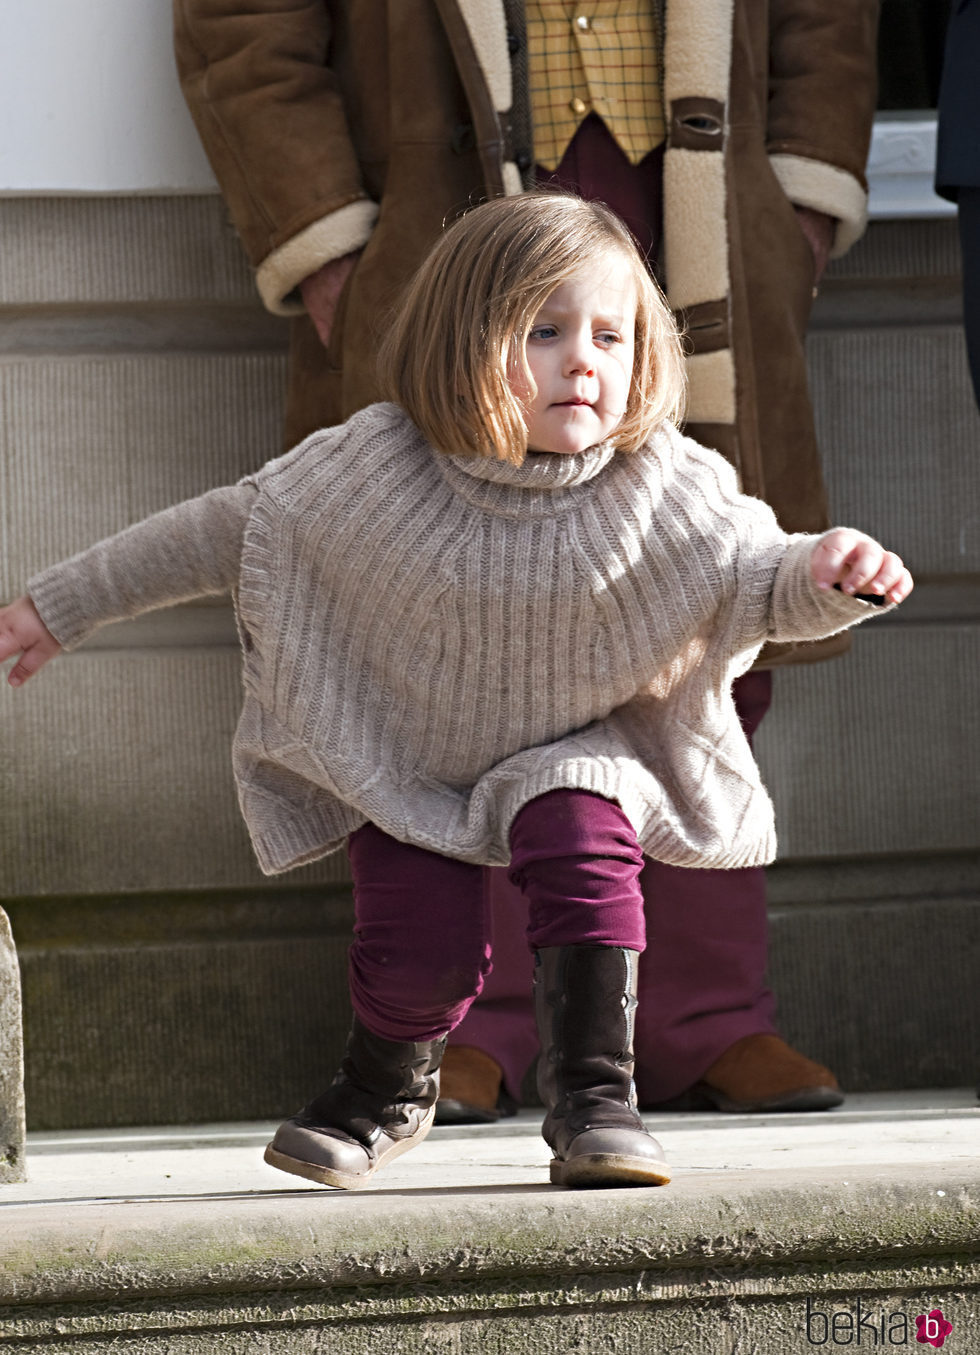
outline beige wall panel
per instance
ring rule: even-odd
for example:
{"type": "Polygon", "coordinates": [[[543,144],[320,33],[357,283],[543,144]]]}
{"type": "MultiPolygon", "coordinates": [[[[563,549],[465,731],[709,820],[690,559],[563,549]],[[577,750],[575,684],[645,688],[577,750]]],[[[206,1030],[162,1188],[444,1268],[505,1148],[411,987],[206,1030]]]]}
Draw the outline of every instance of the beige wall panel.
{"type": "Polygon", "coordinates": [[[926,574],[980,573],[980,476],[977,472],[980,426],[967,371],[962,331],[955,327],[925,327],[817,332],[809,339],[808,350],[817,421],[833,519],[881,536],[907,559],[914,571],[926,574]]]}
{"type": "MultiPolygon", "coordinates": [[[[95,650],[61,660],[22,692],[1,694],[5,756],[0,850],[7,865],[7,894],[179,889],[260,883],[239,818],[230,774],[229,749],[238,707],[238,655],[231,647],[220,650],[95,650]]],[[[774,708],[758,739],[759,758],[777,808],[782,859],[961,850],[980,846],[980,721],[974,693],[980,664],[980,628],[883,625],[858,637],[849,659],[777,672],[774,708]]],[[[345,879],[345,864],[338,858],[288,879],[345,879]]]]}
{"type": "Polygon", "coordinates": [[[0,498],[5,506],[5,528],[0,543],[0,596],[8,598],[19,593],[28,575],[153,512],[218,485],[231,483],[279,453],[285,369],[282,356],[261,354],[133,355],[23,359],[0,363],[0,498]]]}
{"type": "MultiPolygon", "coordinates": [[[[0,689],[0,737],[4,751],[0,796],[0,858],[4,863],[4,894],[10,896],[151,890],[157,891],[259,884],[265,879],[257,869],[238,809],[231,771],[230,748],[240,702],[239,655],[233,647],[218,649],[92,650],[60,658],[20,692],[0,689]]],[[[345,878],[346,861],[338,855],[329,862],[292,873],[278,883],[345,878]]]]}
{"type": "Polygon", "coordinates": [[[958,228],[955,220],[922,220],[871,221],[865,234],[843,258],[832,261],[820,290],[831,289],[835,283],[844,282],[861,284],[868,281],[886,279],[893,280],[955,276],[960,272],[960,252],[958,228]]]}
{"type": "MultiPolygon", "coordinates": [[[[0,201],[0,223],[5,244],[0,256],[0,304],[167,301],[241,302],[256,298],[251,272],[223,203],[217,195],[173,197],[76,197],[10,198],[0,201]]],[[[892,279],[949,277],[959,272],[959,240],[955,221],[872,222],[866,234],[845,257],[831,263],[823,288],[831,291],[836,284],[892,279]]]]}
{"type": "Polygon", "coordinates": [[[4,243],[0,256],[0,305],[201,301],[236,302],[256,299],[251,271],[219,196],[196,197],[13,198],[0,201],[0,229],[4,243]]]}
{"type": "Polygon", "coordinates": [[[869,624],[857,635],[850,656],[831,662],[779,670],[775,675],[773,708],[757,736],[757,754],[776,806],[780,859],[964,850],[980,846],[980,705],[977,700],[977,679],[980,672],[980,627],[968,625],[907,625],[885,621],[869,624]]]}

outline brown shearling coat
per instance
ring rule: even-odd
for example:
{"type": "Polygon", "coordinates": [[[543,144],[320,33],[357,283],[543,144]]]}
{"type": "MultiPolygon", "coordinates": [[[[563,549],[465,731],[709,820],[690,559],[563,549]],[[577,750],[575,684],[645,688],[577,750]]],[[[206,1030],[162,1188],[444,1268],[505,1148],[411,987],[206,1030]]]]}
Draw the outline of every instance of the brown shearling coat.
{"type": "MultiPolygon", "coordinates": [[[[290,442],[377,399],[373,355],[396,296],[447,219],[485,196],[521,191],[534,150],[514,111],[527,103],[516,86],[521,51],[501,0],[174,0],[176,52],[185,96],[269,309],[294,316],[287,438],[290,442]],[[342,298],[329,350],[323,350],[298,298],[297,284],[329,259],[364,248],[342,298]]],[[[843,253],[863,231],[866,201],[865,164],[874,108],[874,56],[879,0],[664,0],[665,100],[669,134],[664,169],[665,291],[689,332],[688,433],[731,458],[746,491],[768,500],[786,531],[821,532],[829,524],[805,372],[804,337],[812,298],[813,256],[792,209],[796,204],[827,212],[839,221],[833,254],[843,253]]],[[[770,661],[822,656],[846,646],[840,639],[770,655],[770,661]]]]}

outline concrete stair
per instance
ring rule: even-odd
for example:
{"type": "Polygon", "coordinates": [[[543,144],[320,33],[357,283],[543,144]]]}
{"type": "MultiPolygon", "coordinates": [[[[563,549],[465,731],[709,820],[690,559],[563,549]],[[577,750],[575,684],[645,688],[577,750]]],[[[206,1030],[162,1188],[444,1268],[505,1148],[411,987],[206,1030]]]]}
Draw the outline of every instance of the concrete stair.
{"type": "Polygon", "coordinates": [[[342,1193],[306,1186],[265,1166],[260,1157],[272,1123],[32,1134],[28,1144],[29,1182],[0,1192],[0,1352],[54,1355],[199,1355],[228,1352],[352,1355],[548,1355],[691,1352],[695,1355],[793,1355],[821,1345],[918,1349],[916,1318],[939,1309],[952,1328],[945,1345],[952,1355],[980,1351],[980,1108],[972,1089],[854,1096],[840,1109],[822,1115],[766,1117],[691,1115],[648,1117],[677,1173],[666,1189],[568,1192],[547,1185],[547,1156],[533,1112],[480,1129],[439,1128],[362,1192],[342,1193]]]}
{"type": "MultiPolygon", "coordinates": [[[[345,973],[353,910],[348,887],[267,886],[263,889],[29,898],[7,902],[24,980],[26,1105],[33,1129],[229,1121],[282,1115],[334,1072],[351,1022],[345,973]]],[[[770,966],[783,1032],[806,1053],[833,1068],[848,1092],[971,1084],[979,1075],[980,854],[779,865],[770,872],[770,966]]]]}

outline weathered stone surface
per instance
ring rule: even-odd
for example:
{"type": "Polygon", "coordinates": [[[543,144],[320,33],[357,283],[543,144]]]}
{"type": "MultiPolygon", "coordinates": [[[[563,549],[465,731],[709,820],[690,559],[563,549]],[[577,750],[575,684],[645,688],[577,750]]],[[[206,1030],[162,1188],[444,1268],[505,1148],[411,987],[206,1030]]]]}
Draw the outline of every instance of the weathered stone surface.
{"type": "MultiPolygon", "coordinates": [[[[17,504],[0,551],[0,597],[16,595],[28,573],[158,509],[251,471],[279,452],[285,369],[281,352],[190,354],[179,351],[8,358],[0,368],[0,393],[6,416],[0,488],[6,500],[17,504]]],[[[980,487],[972,464],[980,420],[973,404],[960,331],[953,326],[816,332],[808,344],[816,410],[834,519],[880,535],[901,550],[921,577],[980,574],[980,487]]]]}
{"type": "MultiPolygon", "coordinates": [[[[228,757],[240,703],[240,660],[227,614],[201,607],[189,616],[198,629],[184,647],[97,648],[60,659],[20,692],[0,691],[5,759],[1,785],[0,841],[8,896],[257,885],[260,881],[236,802],[228,757]],[[224,644],[201,644],[212,621],[224,644]]],[[[980,815],[980,765],[963,750],[980,743],[975,684],[980,665],[980,627],[970,624],[910,625],[872,621],[856,636],[853,653],[838,662],[781,670],[776,674],[774,706],[757,739],[758,755],[776,805],[781,857],[785,859],[973,849],[980,815]]],[[[299,878],[337,882],[348,878],[342,854],[317,864],[299,878]]]]}
{"type": "Polygon", "coordinates": [[[918,326],[813,333],[807,345],[816,416],[833,519],[879,536],[905,557],[914,573],[922,576],[980,574],[980,482],[975,465],[980,423],[968,375],[962,331],[955,326],[918,326]]]}
{"type": "Polygon", "coordinates": [[[976,1173],[961,1167],[915,1163],[902,1170],[869,1168],[825,1169],[688,1174],[663,1190],[568,1192],[532,1188],[441,1191],[370,1191],[354,1196],[302,1190],[208,1199],[94,1203],[44,1210],[9,1206],[0,1243],[0,1322],[7,1348],[26,1352],[39,1338],[53,1355],[115,1351],[136,1355],[242,1352],[359,1355],[387,1351],[416,1355],[510,1355],[690,1351],[694,1355],[781,1355],[809,1348],[806,1317],[837,1312],[865,1313],[903,1314],[915,1341],[915,1316],[938,1306],[953,1325],[954,1349],[973,1349],[980,1284],[976,1173]]]}
{"type": "Polygon", "coordinates": [[[221,1121],[291,1114],[333,1078],[350,1024],[346,966],[354,910],[347,890],[280,889],[112,899],[33,900],[9,904],[24,974],[26,1073],[32,1129],[221,1121]]]}
{"type": "Polygon", "coordinates": [[[872,1089],[971,1085],[980,1077],[980,988],[973,977],[980,971],[980,894],[944,898],[937,890],[935,897],[856,899],[817,905],[774,908],[770,917],[770,978],[779,1003],[779,1027],[789,1041],[832,1069],[848,1092],[872,1089]]]}
{"type": "MultiPolygon", "coordinates": [[[[19,900],[8,905],[19,949],[23,978],[27,1097],[33,1129],[242,1120],[290,1114],[333,1075],[350,1024],[345,968],[354,908],[347,890],[267,886],[263,889],[164,896],[19,900]]],[[[822,872],[816,872],[813,901],[776,904],[771,923],[770,973],[779,1001],[780,1027],[795,1044],[833,1068],[849,1093],[905,1087],[964,1086],[976,1080],[980,1003],[975,977],[980,961],[980,896],[945,894],[941,857],[932,859],[934,897],[919,880],[905,895],[867,878],[839,897],[819,889],[822,872]]],[[[526,1081],[525,1100],[534,1102],[533,1073],[526,1081]]]]}
{"type": "Polygon", "coordinates": [[[24,1076],[20,977],[15,947],[7,914],[0,907],[0,1184],[25,1180],[25,1129],[24,1076]]]}
{"type": "Polygon", "coordinates": [[[909,219],[871,222],[863,238],[842,258],[833,261],[828,268],[821,291],[839,283],[857,284],[864,281],[887,282],[897,287],[908,285],[910,279],[959,278],[961,263],[958,226],[955,220],[909,219]]]}

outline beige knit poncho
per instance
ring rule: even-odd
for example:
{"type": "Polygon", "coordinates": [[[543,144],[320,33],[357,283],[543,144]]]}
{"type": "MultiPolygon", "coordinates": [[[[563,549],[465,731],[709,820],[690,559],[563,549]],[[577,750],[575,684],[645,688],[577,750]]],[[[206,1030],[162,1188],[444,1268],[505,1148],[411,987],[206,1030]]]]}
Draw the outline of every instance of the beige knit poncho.
{"type": "Polygon", "coordinates": [[[100,624],[202,594],[235,590],[244,651],[244,705],[232,752],[240,802],[262,870],[273,874],[332,852],[366,819],[396,837],[469,862],[506,864],[510,821],[525,801],[557,787],[586,788],[621,804],[649,856],[685,867],[743,867],[771,861],[775,848],[772,808],[734,710],[730,688],[766,640],[804,640],[829,635],[883,609],[814,587],[808,566],[816,538],[784,535],[767,505],[740,495],[724,459],[665,426],[642,453],[624,456],[605,444],[574,456],[530,453],[520,468],[498,461],[445,457],[433,451],[398,406],[375,405],[312,438],[243,482],[170,509],[31,579],[29,592],[54,636],[70,649],[100,624]]]}

